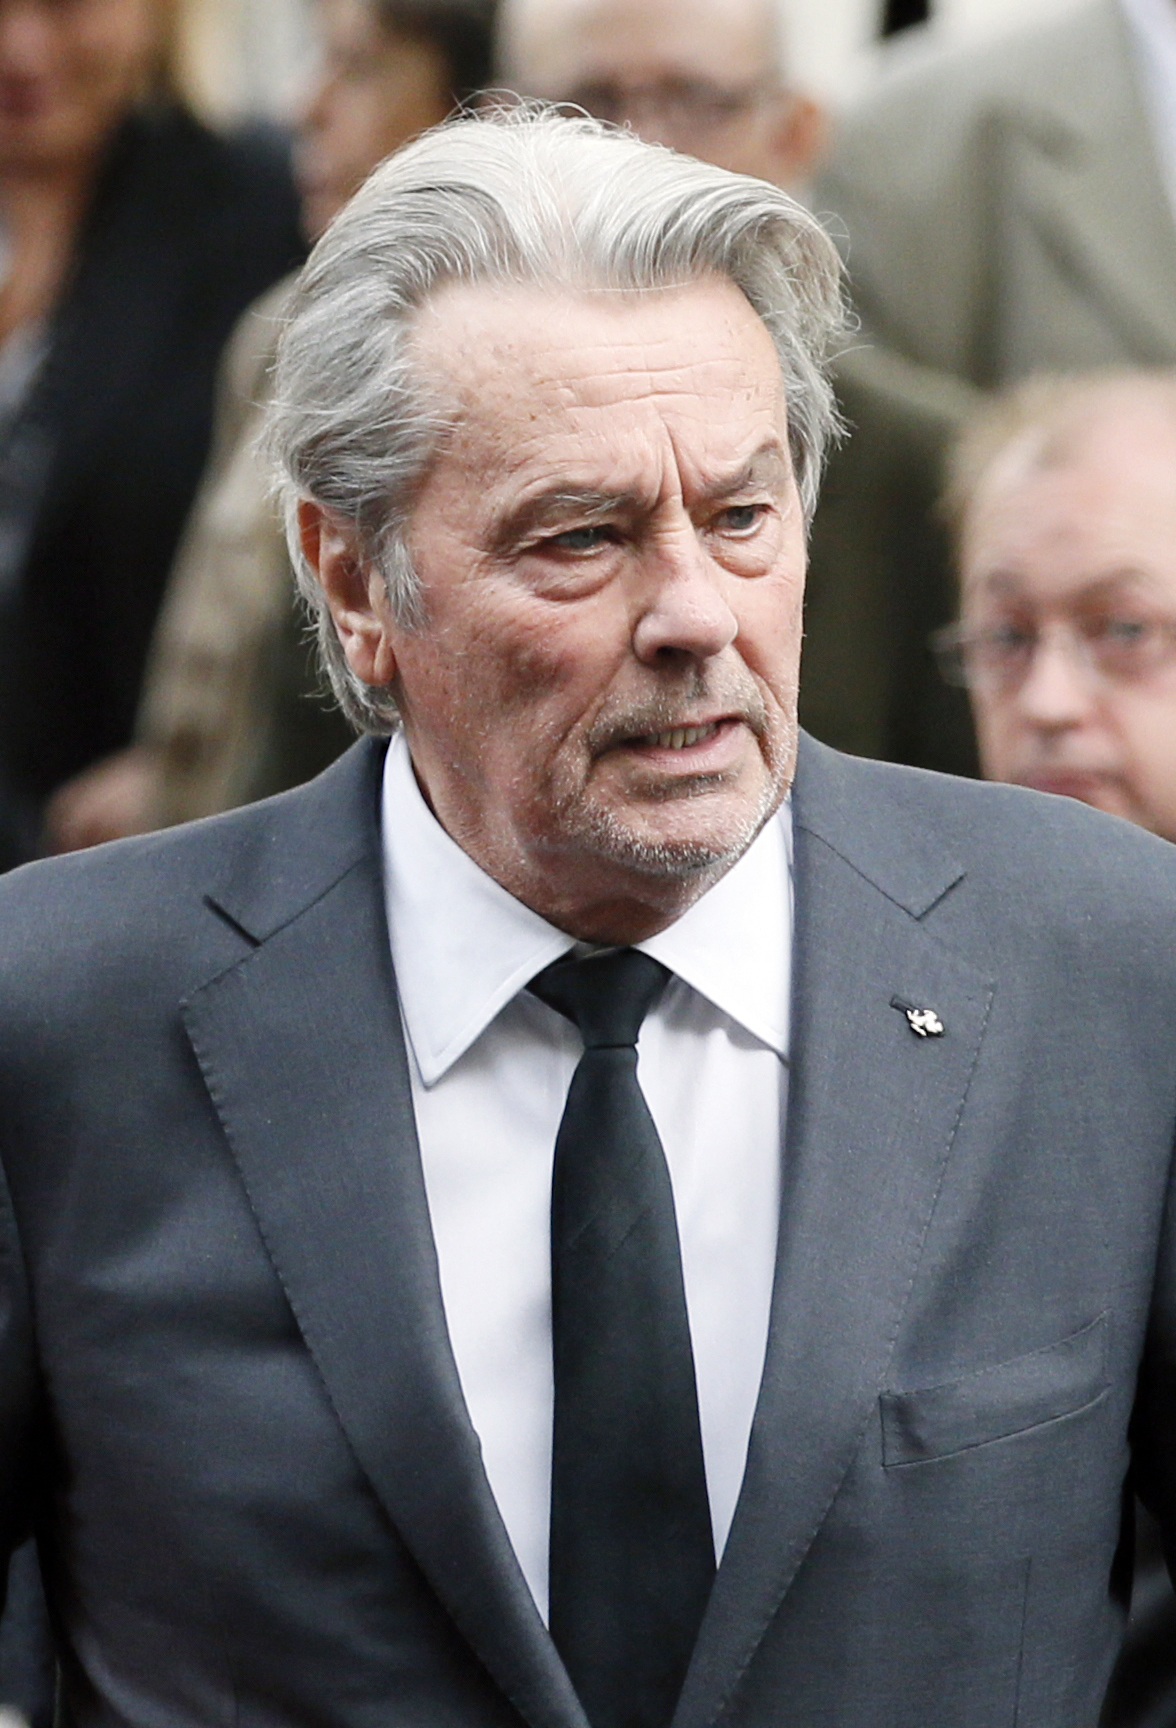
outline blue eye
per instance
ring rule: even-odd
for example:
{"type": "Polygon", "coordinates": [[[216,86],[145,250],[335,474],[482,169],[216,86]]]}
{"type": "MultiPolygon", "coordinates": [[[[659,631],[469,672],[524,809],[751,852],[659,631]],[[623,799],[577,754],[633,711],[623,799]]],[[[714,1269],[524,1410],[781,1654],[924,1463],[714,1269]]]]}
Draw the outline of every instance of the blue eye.
{"type": "Polygon", "coordinates": [[[1131,648],[1146,646],[1155,631],[1151,621],[1121,617],[1109,617],[1093,622],[1084,633],[1093,642],[1113,643],[1117,647],[1131,648]]]}
{"type": "Polygon", "coordinates": [[[763,514],[764,506],[757,503],[731,506],[722,512],[722,523],[726,530],[735,533],[747,533],[756,527],[763,514]]]}
{"type": "Polygon", "coordinates": [[[546,543],[547,545],[572,552],[590,552],[611,541],[614,536],[612,529],[606,525],[596,525],[570,529],[550,537],[546,543]]]}

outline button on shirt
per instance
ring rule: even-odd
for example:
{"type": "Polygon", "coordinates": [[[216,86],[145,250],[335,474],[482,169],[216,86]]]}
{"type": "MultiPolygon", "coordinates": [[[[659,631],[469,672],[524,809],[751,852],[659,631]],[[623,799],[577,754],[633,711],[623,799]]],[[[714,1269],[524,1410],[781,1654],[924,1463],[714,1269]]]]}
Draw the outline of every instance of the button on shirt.
{"type": "MultiPolygon", "coordinates": [[[[568,1087],[582,1048],[573,1025],[526,991],[531,978],[576,944],[508,893],[451,840],[430,812],[418,788],[402,735],[388,747],[382,794],[382,829],[388,922],[409,1056],[413,1100],[447,1325],[463,1394],[503,1522],[540,1611],[546,1618],[552,1405],[549,1200],[554,1145],[568,1087]]],[[[638,1039],[638,1077],[666,1152],[675,1197],[716,1553],[722,1554],[738,1495],[764,1359],[775,1258],[787,1068],[792,919],[790,817],[786,805],[731,870],[667,930],[639,945],[674,973],[638,1039]]]]}

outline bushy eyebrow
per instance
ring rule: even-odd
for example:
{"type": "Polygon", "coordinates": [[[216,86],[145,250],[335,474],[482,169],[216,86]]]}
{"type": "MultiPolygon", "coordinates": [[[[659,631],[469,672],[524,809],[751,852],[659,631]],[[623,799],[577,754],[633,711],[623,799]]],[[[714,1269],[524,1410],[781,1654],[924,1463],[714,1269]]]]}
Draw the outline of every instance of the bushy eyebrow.
{"type": "Polygon", "coordinates": [[[752,491],[781,487],[791,478],[792,470],[790,458],[782,446],[774,441],[760,447],[741,468],[725,476],[719,477],[701,489],[699,496],[703,503],[714,503],[752,491]]]}
{"type": "MultiPolygon", "coordinates": [[[[506,551],[534,533],[560,525],[573,517],[578,525],[589,526],[619,517],[637,516],[651,507],[649,497],[634,492],[555,485],[525,500],[495,523],[489,549],[498,554],[506,551]]],[[[696,496],[698,504],[709,505],[756,490],[782,486],[792,473],[788,453],[775,441],[764,444],[738,469],[716,477],[701,488],[696,496]]]]}

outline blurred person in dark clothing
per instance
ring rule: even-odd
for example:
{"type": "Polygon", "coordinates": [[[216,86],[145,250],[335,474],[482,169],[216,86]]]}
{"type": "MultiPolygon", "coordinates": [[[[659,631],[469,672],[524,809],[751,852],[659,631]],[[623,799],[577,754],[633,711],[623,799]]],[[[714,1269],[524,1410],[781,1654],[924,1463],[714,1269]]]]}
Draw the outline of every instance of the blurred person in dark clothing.
{"type": "MultiPolygon", "coordinates": [[[[945,674],[971,694],[984,777],[1075,798],[1176,841],[1176,372],[1139,370],[1071,377],[1037,377],[996,396],[967,422],[949,461],[948,514],[955,528],[960,578],[960,621],[938,638],[945,674]]],[[[1153,1523],[1140,1510],[1140,1544],[1130,1628],[1103,1718],[1105,1728],[1170,1728],[1176,1723],[1176,1608],[1153,1523]]]]}
{"type": "Polygon", "coordinates": [[[179,99],[171,67],[173,18],[164,0],[0,0],[0,228],[5,243],[0,298],[0,863],[11,865],[37,850],[42,802],[61,781],[129,736],[155,610],[207,450],[216,356],[241,309],[300,256],[296,203],[284,143],[265,133],[220,137],[198,122],[179,99]]]}
{"type": "MultiPolygon", "coordinates": [[[[286,279],[247,311],[235,331],[224,361],[213,455],[177,557],[153,642],[133,744],[63,787],[48,807],[45,838],[53,850],[67,850],[213,813],[290,786],[317,773],[354,738],[336,705],[324,700],[311,646],[305,636],[283,534],[270,498],[265,468],[254,447],[279,331],[293,283],[286,279]]],[[[300,122],[296,161],[306,234],[315,239],[378,162],[418,132],[442,120],[488,81],[492,10],[489,0],[321,0],[322,66],[300,122]]]]}
{"type": "MultiPolygon", "coordinates": [[[[42,798],[57,782],[128,731],[143,658],[166,568],[204,457],[216,354],[240,308],[299,255],[294,194],[284,145],[262,133],[230,139],[213,134],[190,114],[178,96],[174,11],[162,0],[0,0],[0,868],[36,851],[42,798]]],[[[0,1698],[43,1720],[51,1708],[51,1677],[34,1559],[27,1548],[15,1559],[9,1613],[0,1630],[0,1698]]]]}

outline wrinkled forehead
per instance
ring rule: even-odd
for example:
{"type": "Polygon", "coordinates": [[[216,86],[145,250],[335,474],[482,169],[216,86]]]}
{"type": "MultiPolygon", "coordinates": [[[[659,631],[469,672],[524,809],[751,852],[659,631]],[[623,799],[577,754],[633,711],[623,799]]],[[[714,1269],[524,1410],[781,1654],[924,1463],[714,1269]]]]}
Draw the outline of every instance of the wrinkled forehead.
{"type": "Polygon", "coordinates": [[[408,355],[421,383],[456,409],[528,392],[533,402],[605,404],[617,398],[653,398],[675,390],[733,393],[733,406],[765,397],[782,398],[781,368],[772,336],[741,290],[723,276],[709,276],[666,288],[618,292],[504,283],[448,284],[431,296],[415,316],[408,355]]]}
{"type": "Polygon", "coordinates": [[[1118,582],[1143,584],[1176,602],[1176,415],[1138,413],[1106,415],[1057,439],[1039,434],[1022,437],[998,454],[980,481],[965,515],[961,540],[961,577],[964,597],[1016,588],[1044,600],[1118,582]]]}
{"type": "Polygon", "coordinates": [[[792,479],[780,369],[770,335],[738,290],[727,282],[710,281],[643,295],[550,295],[540,290],[465,288],[442,295],[417,324],[414,359],[431,394],[437,380],[446,432],[439,441],[431,470],[434,486],[444,477],[450,507],[481,517],[515,509],[523,498],[555,492],[629,498],[635,508],[671,491],[697,496],[757,463],[761,482],[774,455],[773,488],[787,490],[792,479]]]}

